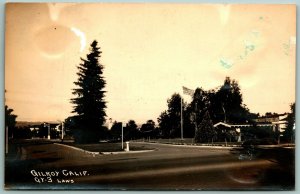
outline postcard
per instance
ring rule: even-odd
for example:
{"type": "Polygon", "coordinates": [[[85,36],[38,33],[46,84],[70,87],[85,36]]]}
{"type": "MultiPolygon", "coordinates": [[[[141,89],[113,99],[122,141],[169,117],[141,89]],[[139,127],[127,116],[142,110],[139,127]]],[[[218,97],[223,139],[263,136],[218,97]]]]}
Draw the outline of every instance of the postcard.
{"type": "Polygon", "coordinates": [[[296,32],[296,4],[234,4],[166,3],[6,3],[5,42],[5,189],[10,190],[165,190],[237,191],[268,191],[295,190],[295,128],[296,32]]]}

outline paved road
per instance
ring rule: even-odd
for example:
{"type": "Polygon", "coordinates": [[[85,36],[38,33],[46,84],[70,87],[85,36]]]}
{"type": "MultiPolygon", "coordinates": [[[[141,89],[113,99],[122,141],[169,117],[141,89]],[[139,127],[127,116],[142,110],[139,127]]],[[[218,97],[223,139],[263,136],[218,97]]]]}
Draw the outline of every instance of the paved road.
{"type": "MultiPolygon", "coordinates": [[[[165,189],[169,190],[180,189],[184,190],[188,189],[213,190],[255,190],[292,189],[294,185],[294,171],[292,163],[279,161],[276,156],[282,153],[277,151],[258,152],[254,155],[257,157],[251,159],[238,150],[179,146],[145,143],[131,143],[135,146],[143,146],[154,150],[150,152],[118,154],[108,155],[95,155],[89,154],[67,147],[51,143],[47,144],[39,144],[34,145],[28,144],[18,148],[18,158],[10,158],[6,162],[6,188],[38,188],[43,189],[47,188],[90,189],[127,189],[131,190],[140,189],[146,190],[149,189],[160,190],[165,189]]],[[[283,153],[287,153],[285,149],[283,153]]]]}

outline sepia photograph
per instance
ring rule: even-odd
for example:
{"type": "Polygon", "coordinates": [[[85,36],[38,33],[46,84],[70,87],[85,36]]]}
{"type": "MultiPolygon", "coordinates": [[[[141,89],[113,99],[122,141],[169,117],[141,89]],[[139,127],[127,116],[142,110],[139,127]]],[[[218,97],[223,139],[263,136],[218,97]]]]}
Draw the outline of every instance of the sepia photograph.
{"type": "Polygon", "coordinates": [[[296,71],[296,4],[214,4],[192,3],[6,3],[5,8],[5,132],[4,189],[9,190],[81,190],[178,191],[295,191],[295,141],[296,71]]]}

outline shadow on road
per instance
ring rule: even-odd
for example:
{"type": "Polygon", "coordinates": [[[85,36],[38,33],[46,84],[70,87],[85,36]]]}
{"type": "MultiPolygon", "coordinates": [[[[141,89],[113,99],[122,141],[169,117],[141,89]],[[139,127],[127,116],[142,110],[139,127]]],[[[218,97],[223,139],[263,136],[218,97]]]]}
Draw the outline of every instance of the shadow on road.
{"type": "Polygon", "coordinates": [[[231,155],[232,154],[240,160],[245,161],[266,160],[271,162],[275,164],[268,168],[264,169],[257,168],[253,169],[240,169],[240,172],[237,168],[237,173],[241,174],[247,172],[253,173],[253,177],[258,176],[255,178],[264,177],[260,179],[260,184],[265,185],[269,185],[270,190],[295,190],[295,149],[293,148],[276,147],[266,148],[255,146],[248,146],[246,147],[235,148],[230,151],[231,155]]]}

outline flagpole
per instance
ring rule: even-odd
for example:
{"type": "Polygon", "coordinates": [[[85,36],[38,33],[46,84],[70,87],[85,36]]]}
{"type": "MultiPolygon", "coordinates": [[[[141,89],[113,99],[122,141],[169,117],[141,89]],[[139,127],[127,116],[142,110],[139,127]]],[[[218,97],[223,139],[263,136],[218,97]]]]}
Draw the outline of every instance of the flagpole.
{"type": "Polygon", "coordinates": [[[181,140],[183,140],[183,112],[182,103],[183,99],[181,96],[181,140]]]}
{"type": "Polygon", "coordinates": [[[5,139],[6,146],[5,147],[5,154],[8,154],[8,138],[9,140],[8,135],[8,126],[5,127],[6,131],[4,132],[6,132],[5,139]]]}
{"type": "Polygon", "coordinates": [[[123,149],[123,122],[121,122],[122,128],[121,133],[122,139],[121,137],[122,141],[121,139],[122,145],[122,151],[123,149]]]}

